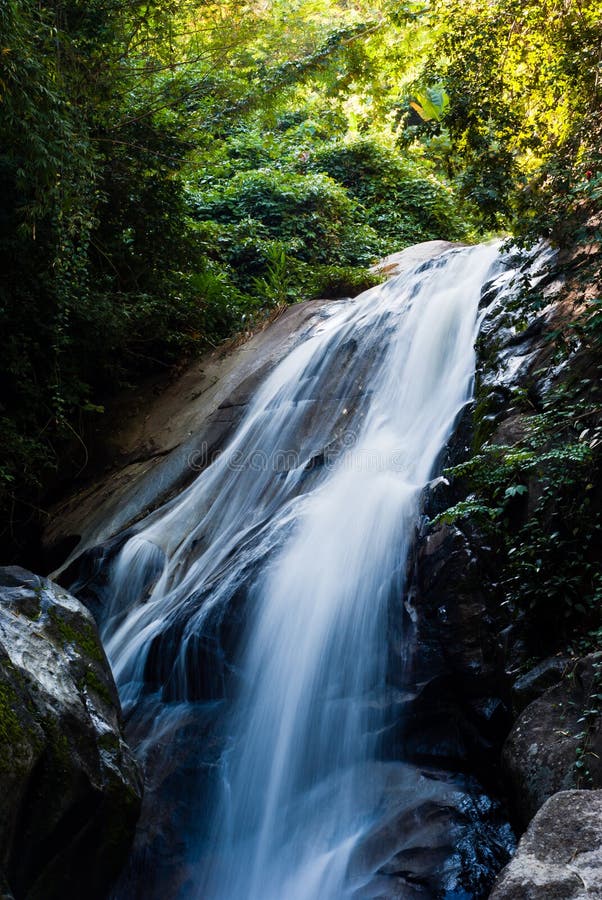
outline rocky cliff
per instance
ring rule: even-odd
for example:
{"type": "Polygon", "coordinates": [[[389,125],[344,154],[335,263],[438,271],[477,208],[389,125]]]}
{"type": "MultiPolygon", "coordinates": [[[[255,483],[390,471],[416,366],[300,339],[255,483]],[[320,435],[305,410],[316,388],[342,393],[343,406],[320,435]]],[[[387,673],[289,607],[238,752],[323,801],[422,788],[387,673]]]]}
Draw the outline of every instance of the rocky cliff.
{"type": "Polygon", "coordinates": [[[448,730],[447,745],[453,755],[507,801],[510,816],[518,835],[533,821],[515,859],[501,876],[492,895],[497,899],[599,896],[599,830],[596,824],[598,793],[566,789],[602,787],[600,723],[600,659],[597,653],[600,619],[594,570],[599,566],[600,497],[597,440],[601,416],[597,350],[579,336],[578,319],[583,293],[593,287],[581,275],[582,257],[560,258],[543,246],[530,255],[508,285],[503,276],[485,288],[475,401],[463,417],[447,452],[448,477],[434,482],[424,499],[425,519],[416,543],[411,596],[417,654],[410,664],[428,699],[415,710],[415,723],[408,722],[409,739],[430,727],[439,735],[442,716],[455,723],[448,730]],[[546,830],[559,819],[562,838],[552,840],[546,830]]]}

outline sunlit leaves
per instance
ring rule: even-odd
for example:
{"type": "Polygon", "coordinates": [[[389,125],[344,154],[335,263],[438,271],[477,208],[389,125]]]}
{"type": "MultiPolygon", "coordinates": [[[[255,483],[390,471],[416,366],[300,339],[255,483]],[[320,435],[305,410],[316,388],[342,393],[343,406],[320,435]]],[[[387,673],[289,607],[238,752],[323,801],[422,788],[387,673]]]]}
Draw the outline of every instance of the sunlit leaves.
{"type": "Polygon", "coordinates": [[[441,121],[449,108],[450,101],[449,96],[445,89],[441,85],[427,88],[423,91],[416,91],[415,95],[416,100],[410,102],[410,106],[416,111],[423,121],[427,122],[432,120],[441,121]]]}
{"type": "Polygon", "coordinates": [[[530,209],[546,202],[550,194],[545,172],[552,175],[556,194],[570,186],[580,156],[586,165],[599,151],[600,126],[598,112],[601,100],[600,51],[602,40],[602,3],[598,0],[583,0],[579,3],[556,0],[492,0],[486,4],[469,0],[440,0],[431,5],[431,20],[437,34],[427,71],[443,81],[452,101],[445,122],[466,165],[464,187],[494,223],[496,204],[507,220],[516,221],[518,213],[528,218],[530,209]]]}

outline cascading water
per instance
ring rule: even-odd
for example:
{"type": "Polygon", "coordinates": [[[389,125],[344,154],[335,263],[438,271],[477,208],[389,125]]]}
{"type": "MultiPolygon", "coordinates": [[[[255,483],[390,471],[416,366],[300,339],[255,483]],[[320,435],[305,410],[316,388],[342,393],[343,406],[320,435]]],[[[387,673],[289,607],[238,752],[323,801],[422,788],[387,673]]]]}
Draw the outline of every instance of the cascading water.
{"type": "MultiPolygon", "coordinates": [[[[132,529],[105,574],[102,633],[126,711],[134,717],[142,755],[151,753],[200,705],[217,709],[221,747],[211,788],[204,797],[189,756],[175,791],[190,811],[186,875],[170,895],[197,900],[317,900],[407,895],[370,892],[373,872],[365,851],[393,777],[406,792],[431,790],[406,770],[393,772],[382,762],[381,743],[387,725],[388,621],[392,607],[401,609],[408,551],[414,535],[420,492],[430,477],[460,411],[471,395],[481,287],[496,266],[497,244],[452,251],[355,299],[329,304],[287,358],[265,380],[231,442],[185,492],[132,529]],[[197,828],[199,819],[209,817],[210,826],[197,828]]],[[[117,896],[134,897],[133,881],[141,873],[117,896]]]]}

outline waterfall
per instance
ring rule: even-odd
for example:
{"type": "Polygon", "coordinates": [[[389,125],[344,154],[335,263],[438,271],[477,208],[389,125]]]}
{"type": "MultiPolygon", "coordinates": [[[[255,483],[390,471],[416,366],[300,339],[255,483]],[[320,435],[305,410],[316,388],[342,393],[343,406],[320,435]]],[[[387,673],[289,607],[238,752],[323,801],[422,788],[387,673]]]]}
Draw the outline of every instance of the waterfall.
{"type": "MultiPolygon", "coordinates": [[[[190,812],[191,834],[202,817],[209,822],[187,852],[187,881],[178,895],[191,900],[325,900],[377,895],[362,892],[371,877],[364,850],[392,775],[380,757],[387,722],[388,624],[392,609],[401,611],[408,552],[414,536],[420,493],[433,474],[459,413],[472,394],[481,287],[496,269],[497,244],[451,251],[355,298],[326,305],[291,352],[264,381],[230,443],[183,493],[130,530],[106,574],[102,634],[127,714],[134,715],[144,753],[168,740],[172,725],[203,704],[217,708],[222,738],[211,789],[204,794],[188,768],[179,790],[190,812]]],[[[410,792],[416,788],[408,771],[397,774],[410,792]]]]}

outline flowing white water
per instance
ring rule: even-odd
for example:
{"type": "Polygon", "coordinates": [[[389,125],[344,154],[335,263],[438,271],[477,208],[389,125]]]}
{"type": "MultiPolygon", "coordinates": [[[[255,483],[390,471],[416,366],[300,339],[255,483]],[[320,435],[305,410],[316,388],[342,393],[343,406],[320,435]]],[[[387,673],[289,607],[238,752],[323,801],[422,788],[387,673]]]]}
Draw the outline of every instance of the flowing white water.
{"type": "Polygon", "coordinates": [[[387,619],[392,601],[399,603],[421,489],[430,478],[457,416],[471,394],[480,292],[499,252],[495,244],[450,252],[433,264],[402,275],[352,301],[332,304],[321,321],[263,383],[229,447],[180,497],[149,517],[123,547],[111,572],[111,605],[103,628],[107,648],[126,708],[136,705],[150,676],[166,700],[187,701],[223,690],[200,660],[202,641],[219,644],[220,624],[234,612],[235,599],[244,588],[244,641],[224,670],[237,672],[239,687],[229,715],[230,743],[223,759],[222,788],[215,799],[210,851],[198,862],[192,897],[216,900],[342,900],[360,889],[368,874],[353,862],[353,852],[371,824],[371,806],[360,799],[369,794],[383,716],[378,698],[387,676],[387,619]]]}

